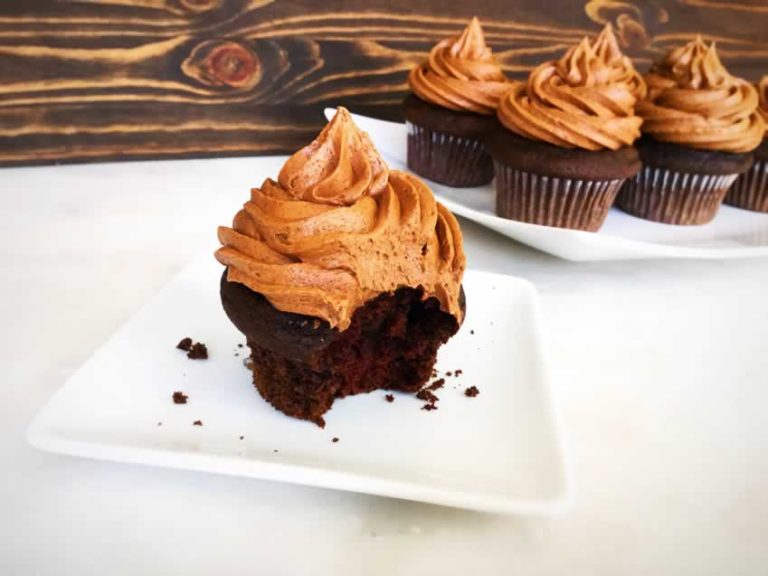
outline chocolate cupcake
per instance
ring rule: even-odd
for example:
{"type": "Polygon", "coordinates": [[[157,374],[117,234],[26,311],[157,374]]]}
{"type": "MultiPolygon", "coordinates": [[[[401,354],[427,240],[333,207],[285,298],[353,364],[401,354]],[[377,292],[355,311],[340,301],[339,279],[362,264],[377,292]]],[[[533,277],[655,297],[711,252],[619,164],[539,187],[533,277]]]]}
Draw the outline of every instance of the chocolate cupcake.
{"type": "Polygon", "coordinates": [[[621,54],[611,27],[607,26],[596,39],[585,38],[559,60],[546,62],[534,69],[525,83],[518,82],[502,99],[497,113],[501,126],[487,138],[486,145],[493,158],[496,181],[496,211],[499,216],[529,223],[591,231],[597,231],[602,225],[622,183],[640,169],[639,155],[632,145],[639,136],[641,119],[634,114],[635,101],[646,90],[642,79],[627,58],[621,54]]]}
{"type": "MultiPolygon", "coordinates": [[[[768,212],[768,132],[766,132],[761,143],[753,152],[754,162],[751,168],[738,177],[726,195],[725,203],[744,209],[761,212],[768,212]]],[[[768,75],[762,77],[757,86],[759,97],[759,105],[758,109],[768,129],[768,75]]]]}
{"type": "Polygon", "coordinates": [[[492,163],[483,146],[483,137],[495,124],[494,115],[501,96],[509,86],[508,81],[484,40],[483,31],[477,18],[473,18],[461,35],[440,42],[430,51],[429,58],[411,71],[407,80],[413,92],[405,99],[404,108],[408,133],[407,166],[417,174],[436,182],[456,187],[469,187],[487,184],[493,179],[492,163]]]}
{"type": "Polygon", "coordinates": [[[220,248],[215,257],[227,267],[221,281],[221,298],[228,317],[246,337],[250,349],[254,384],[265,400],[286,414],[324,425],[323,415],[337,398],[381,388],[414,392],[420,389],[431,375],[438,348],[457,331],[465,313],[461,282],[465,265],[461,232],[454,216],[436,201],[424,183],[405,172],[389,171],[366,134],[356,129],[347,110],[341,108],[315,141],[293,155],[284,165],[277,181],[267,179],[235,217],[232,228],[219,227],[220,248]]]}
{"type": "Polygon", "coordinates": [[[752,151],[760,144],[765,130],[764,123],[757,111],[758,98],[756,89],[746,82],[730,75],[719,60],[714,44],[708,46],[699,37],[684,46],[670,51],[645,77],[648,87],[648,96],[637,104],[637,112],[643,119],[643,138],[638,145],[644,167],[636,177],[626,182],[617,199],[617,204],[622,210],[645,219],[672,224],[705,224],[714,218],[729,188],[737,177],[749,169],[753,161],[752,151]]]}

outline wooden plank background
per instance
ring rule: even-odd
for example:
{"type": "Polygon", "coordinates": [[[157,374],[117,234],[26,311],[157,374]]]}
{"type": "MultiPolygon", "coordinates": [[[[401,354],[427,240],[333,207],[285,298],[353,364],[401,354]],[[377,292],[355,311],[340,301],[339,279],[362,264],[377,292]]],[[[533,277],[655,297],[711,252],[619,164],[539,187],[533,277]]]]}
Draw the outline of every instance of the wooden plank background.
{"type": "Polygon", "coordinates": [[[293,151],[308,141],[323,125],[322,108],[342,104],[353,110],[389,119],[401,119],[400,103],[407,90],[406,75],[436,41],[458,32],[472,15],[480,16],[489,42],[510,76],[521,77],[538,62],[555,57],[585,34],[595,33],[606,20],[614,23],[623,46],[643,70],[655,55],[700,33],[708,40],[716,40],[723,59],[734,73],[753,80],[768,72],[768,0],[480,0],[446,3],[427,0],[360,1],[173,0],[1,0],[0,5],[0,165],[12,165],[107,160],[263,154],[293,151]]]}

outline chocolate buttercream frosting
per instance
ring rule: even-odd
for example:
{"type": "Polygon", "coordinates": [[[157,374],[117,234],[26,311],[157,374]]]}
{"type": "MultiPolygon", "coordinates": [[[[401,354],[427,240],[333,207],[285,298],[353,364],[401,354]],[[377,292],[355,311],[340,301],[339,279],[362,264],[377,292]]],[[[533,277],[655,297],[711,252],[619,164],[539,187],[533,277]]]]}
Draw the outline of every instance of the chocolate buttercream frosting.
{"type": "Polygon", "coordinates": [[[647,88],[644,80],[641,75],[635,68],[631,61],[621,50],[617,39],[613,31],[613,26],[609,22],[603,29],[600,34],[593,39],[592,46],[595,55],[611,68],[611,77],[608,82],[627,84],[632,93],[638,101],[646,96],[647,88]]]}
{"type": "Polygon", "coordinates": [[[758,111],[758,93],[754,86],[729,74],[718,57],[715,44],[706,45],[700,36],[686,45],[672,50],[659,62],[655,64],[645,78],[648,86],[648,97],[637,105],[638,114],[644,118],[643,131],[656,140],[700,149],[734,153],[748,153],[760,144],[765,131],[765,123],[758,111]]]}
{"type": "Polygon", "coordinates": [[[312,143],[295,153],[284,165],[277,181],[268,178],[260,188],[252,189],[250,199],[236,215],[232,227],[220,227],[217,233],[222,246],[216,253],[217,260],[228,267],[227,281],[240,283],[265,297],[279,310],[321,318],[340,330],[347,329],[355,310],[377,295],[404,287],[422,287],[425,299],[435,296],[443,310],[461,321],[463,314],[458,300],[465,263],[461,232],[455,217],[435,199],[428,187],[416,177],[400,171],[389,171],[367,135],[355,126],[347,110],[339,108],[337,114],[312,143]]]}
{"type": "Polygon", "coordinates": [[[461,35],[441,41],[431,50],[427,61],[420,64],[409,73],[408,82],[413,92],[422,100],[441,107],[460,112],[469,112],[493,116],[503,93],[509,88],[509,82],[485,41],[483,32],[477,17],[473,18],[461,35]]]}
{"type": "Polygon", "coordinates": [[[641,120],[635,113],[636,93],[642,90],[635,76],[622,60],[618,60],[610,41],[610,33],[605,33],[593,43],[586,37],[578,45],[568,50],[560,60],[545,62],[533,70],[525,83],[519,82],[503,97],[497,114],[500,121],[507,129],[529,139],[567,148],[579,148],[587,150],[615,150],[631,145],[640,135],[641,120]]]}

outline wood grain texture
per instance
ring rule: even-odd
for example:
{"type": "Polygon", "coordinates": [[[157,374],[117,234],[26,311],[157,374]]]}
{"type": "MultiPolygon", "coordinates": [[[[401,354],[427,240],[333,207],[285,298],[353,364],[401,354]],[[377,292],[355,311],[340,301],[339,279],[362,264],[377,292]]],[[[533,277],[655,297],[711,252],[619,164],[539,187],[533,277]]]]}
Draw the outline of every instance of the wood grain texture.
{"type": "Polygon", "coordinates": [[[510,76],[521,77],[536,63],[558,56],[566,48],[610,20],[616,27],[622,44],[641,69],[647,67],[655,55],[698,34],[718,42],[720,54],[732,72],[753,80],[768,71],[768,0],[549,0],[478,0],[470,4],[418,0],[378,2],[347,1],[191,0],[6,0],[0,3],[0,165],[107,160],[241,155],[289,152],[310,140],[323,124],[322,109],[329,105],[345,105],[353,110],[389,119],[401,119],[400,103],[407,90],[406,75],[437,40],[457,33],[474,13],[481,18],[487,39],[510,76]]]}

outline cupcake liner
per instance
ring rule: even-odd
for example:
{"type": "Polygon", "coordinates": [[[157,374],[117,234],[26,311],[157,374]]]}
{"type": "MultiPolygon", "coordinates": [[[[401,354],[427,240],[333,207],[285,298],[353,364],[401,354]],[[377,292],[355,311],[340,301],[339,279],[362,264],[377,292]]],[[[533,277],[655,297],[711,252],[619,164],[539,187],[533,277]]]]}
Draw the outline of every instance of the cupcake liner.
{"type": "Polygon", "coordinates": [[[714,218],[729,188],[736,178],[737,174],[716,175],[694,174],[649,166],[645,166],[635,177],[626,181],[617,198],[617,206],[627,213],[649,220],[670,224],[689,225],[706,224],[714,218]]]}
{"type": "Polygon", "coordinates": [[[436,182],[455,187],[473,187],[487,184],[493,179],[493,169],[492,162],[481,140],[472,138],[451,135],[430,130],[407,122],[408,137],[407,156],[408,167],[419,175],[436,182]]]}
{"type": "Polygon", "coordinates": [[[606,180],[586,180],[544,176],[512,168],[494,161],[496,181],[496,210],[498,215],[505,218],[536,224],[596,232],[602,226],[619,189],[624,179],[606,180]]]}
{"type": "Polygon", "coordinates": [[[738,177],[726,195],[724,202],[737,207],[753,211],[764,212],[768,212],[768,161],[762,160],[756,160],[751,169],[738,177]]]}

